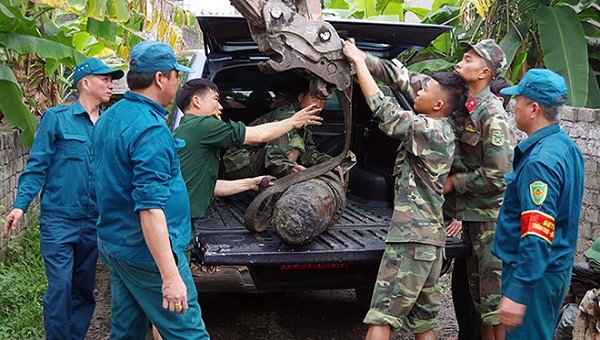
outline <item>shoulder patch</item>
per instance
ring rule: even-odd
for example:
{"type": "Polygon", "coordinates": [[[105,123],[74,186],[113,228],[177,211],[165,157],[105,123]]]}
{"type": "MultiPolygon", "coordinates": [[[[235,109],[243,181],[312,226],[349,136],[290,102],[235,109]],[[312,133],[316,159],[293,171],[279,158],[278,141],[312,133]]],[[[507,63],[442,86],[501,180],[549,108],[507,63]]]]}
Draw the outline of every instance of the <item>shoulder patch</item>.
{"type": "Polygon", "coordinates": [[[535,181],[530,184],[529,189],[530,187],[530,195],[534,204],[539,206],[540,205],[544,202],[547,196],[548,186],[547,184],[541,181],[535,181]]]}
{"type": "Polygon", "coordinates": [[[503,132],[499,130],[496,130],[492,132],[491,141],[492,144],[496,146],[502,146],[504,143],[505,137],[503,132]]]}

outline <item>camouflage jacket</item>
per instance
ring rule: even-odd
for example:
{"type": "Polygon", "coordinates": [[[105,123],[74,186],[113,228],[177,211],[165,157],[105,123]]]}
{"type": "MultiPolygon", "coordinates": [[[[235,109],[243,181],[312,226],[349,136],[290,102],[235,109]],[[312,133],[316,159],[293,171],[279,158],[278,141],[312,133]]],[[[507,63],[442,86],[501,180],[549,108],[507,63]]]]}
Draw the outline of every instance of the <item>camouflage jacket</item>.
{"type": "MultiPolygon", "coordinates": [[[[223,162],[225,170],[224,178],[234,178],[230,174],[243,174],[239,177],[250,177],[267,174],[277,177],[282,177],[293,172],[294,166],[298,164],[307,167],[315,165],[330,159],[329,155],[318,151],[312,139],[310,128],[306,127],[299,130],[293,129],[281,137],[268,143],[246,145],[239,148],[233,147],[228,150],[223,157],[223,162]],[[299,149],[301,152],[296,163],[288,160],[288,155],[295,149],[299,149]]],[[[261,116],[248,125],[255,126],[270,122],[283,120],[291,117],[299,110],[298,103],[282,107],[261,116]]]]}
{"type": "MultiPolygon", "coordinates": [[[[456,149],[454,163],[450,174],[456,174],[455,191],[446,197],[448,201],[445,207],[450,216],[467,221],[488,221],[497,219],[505,188],[504,174],[512,170],[512,156],[516,141],[515,131],[499,100],[486,88],[470,99],[467,106],[471,108],[470,114],[465,114],[463,109],[453,113],[450,123],[454,127],[456,149]]],[[[405,94],[408,99],[412,102],[429,77],[411,72],[396,60],[390,61],[380,59],[368,54],[367,65],[372,75],[405,94]]]]}
{"type": "Polygon", "coordinates": [[[409,71],[402,63],[395,59],[393,60],[381,59],[371,54],[367,54],[366,64],[370,72],[373,76],[392,88],[403,93],[412,104],[414,101],[418,91],[422,89],[430,77],[426,75],[409,71]]]}
{"type": "Polygon", "coordinates": [[[466,104],[468,112],[461,112],[455,115],[452,121],[456,138],[456,151],[455,160],[451,173],[457,177],[454,185],[455,211],[455,218],[465,221],[493,221],[497,219],[506,186],[503,175],[512,171],[513,150],[516,144],[515,132],[509,119],[503,108],[501,103],[490,91],[488,86],[468,100],[466,104]]]}
{"type": "MultiPolygon", "coordinates": [[[[381,120],[379,127],[386,134],[401,141],[393,173],[395,177],[395,188],[394,211],[386,242],[411,242],[429,244],[442,247],[445,241],[445,236],[442,212],[443,197],[442,190],[451,168],[455,146],[452,128],[446,119],[435,119],[425,115],[416,114],[410,110],[404,110],[380,92],[368,98],[368,103],[375,116],[381,120]]],[[[377,58],[369,55],[367,65],[372,75],[391,87],[400,90],[413,100],[416,96],[415,88],[419,88],[428,77],[423,75],[410,72],[401,64],[377,58]]]]}

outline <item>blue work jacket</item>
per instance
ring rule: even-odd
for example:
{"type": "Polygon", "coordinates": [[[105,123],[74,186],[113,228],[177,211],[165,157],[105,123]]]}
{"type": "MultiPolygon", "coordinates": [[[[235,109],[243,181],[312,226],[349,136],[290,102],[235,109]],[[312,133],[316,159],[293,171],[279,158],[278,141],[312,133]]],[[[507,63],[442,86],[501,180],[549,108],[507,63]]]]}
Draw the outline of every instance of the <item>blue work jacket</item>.
{"type": "Polygon", "coordinates": [[[514,171],[505,176],[507,187],[503,204],[500,211],[492,253],[502,260],[505,266],[514,266],[513,280],[503,287],[504,295],[516,302],[526,304],[537,284],[546,272],[561,272],[572,266],[577,241],[580,213],[584,184],[584,161],[580,150],[557,122],[539,130],[516,146],[514,160],[514,171]]]}
{"type": "Polygon", "coordinates": [[[95,183],[100,214],[97,225],[99,251],[125,261],[151,261],[152,257],[142,233],[139,210],[162,209],[165,214],[170,239],[173,251],[181,252],[189,242],[191,234],[190,210],[187,192],[181,173],[176,150],[184,143],[176,141],[165,123],[164,117],[167,112],[162,106],[147,97],[131,92],[126,92],[123,99],[104,112],[97,122],[93,137],[93,149],[94,153],[93,168],[95,172],[95,183]]]}
{"type": "Polygon", "coordinates": [[[41,189],[41,214],[67,219],[96,218],[98,214],[95,201],[94,187],[92,181],[90,166],[91,158],[91,140],[94,126],[85,110],[77,100],[74,104],[53,107],[47,110],[42,116],[36,136],[30,152],[26,167],[18,181],[18,193],[13,207],[27,211],[31,202],[41,189]]]}

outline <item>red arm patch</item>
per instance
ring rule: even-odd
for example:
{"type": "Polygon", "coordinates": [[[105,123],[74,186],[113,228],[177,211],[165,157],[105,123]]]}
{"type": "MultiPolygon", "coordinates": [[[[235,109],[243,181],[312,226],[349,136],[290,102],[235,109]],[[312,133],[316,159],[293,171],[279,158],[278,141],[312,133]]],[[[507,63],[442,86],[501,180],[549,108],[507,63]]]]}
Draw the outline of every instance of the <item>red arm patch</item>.
{"type": "Polygon", "coordinates": [[[526,211],[521,214],[521,238],[522,238],[528,235],[534,235],[539,237],[551,244],[553,240],[554,236],[555,226],[555,220],[552,216],[548,215],[536,210],[532,210],[530,211],[526,211]]]}

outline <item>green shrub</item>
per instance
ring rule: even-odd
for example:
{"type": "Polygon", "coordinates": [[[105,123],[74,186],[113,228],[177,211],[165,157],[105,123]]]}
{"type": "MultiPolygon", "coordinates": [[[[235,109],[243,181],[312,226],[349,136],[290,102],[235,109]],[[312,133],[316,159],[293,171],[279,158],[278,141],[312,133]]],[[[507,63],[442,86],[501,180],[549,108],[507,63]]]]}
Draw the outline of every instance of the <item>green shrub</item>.
{"type": "Polygon", "coordinates": [[[44,338],[42,307],[43,296],[47,287],[44,264],[39,245],[39,223],[37,218],[31,218],[29,226],[20,243],[9,242],[5,262],[0,262],[0,339],[39,339],[44,338]]]}

